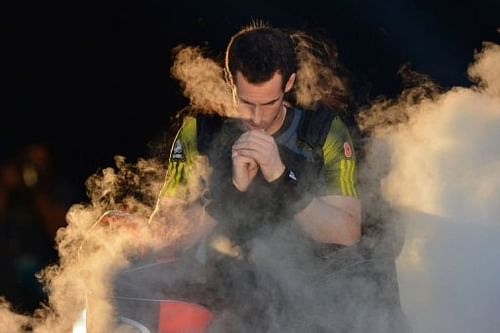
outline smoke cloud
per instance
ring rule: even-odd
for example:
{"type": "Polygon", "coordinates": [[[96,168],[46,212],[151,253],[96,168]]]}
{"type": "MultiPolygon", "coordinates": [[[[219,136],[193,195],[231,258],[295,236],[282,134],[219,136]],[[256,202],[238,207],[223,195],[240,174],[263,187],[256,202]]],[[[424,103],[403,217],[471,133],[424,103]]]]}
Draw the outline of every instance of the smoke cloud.
{"type": "Polygon", "coordinates": [[[297,56],[297,80],[294,88],[297,105],[301,106],[307,109],[312,108],[320,102],[337,107],[345,98],[347,94],[347,89],[344,82],[340,76],[340,65],[336,49],[332,44],[323,39],[317,39],[301,31],[296,31],[290,34],[294,42],[297,56]]]}
{"type": "MultiPolygon", "coordinates": [[[[499,307],[500,290],[497,286],[500,226],[498,222],[500,194],[500,83],[500,46],[486,43],[468,72],[476,84],[469,88],[454,88],[446,92],[439,92],[428,82],[404,93],[399,100],[380,102],[360,114],[360,124],[369,134],[366,163],[360,175],[361,191],[376,191],[381,187],[384,197],[396,211],[388,216],[395,224],[406,225],[406,237],[397,266],[403,309],[416,332],[493,332],[500,326],[495,310],[499,307]]],[[[60,262],[44,270],[40,275],[50,293],[49,303],[31,317],[14,314],[4,300],[0,301],[0,324],[9,332],[70,332],[84,308],[86,310],[90,332],[109,332],[116,328],[117,311],[113,298],[116,271],[134,272],[134,259],[162,249],[160,244],[169,244],[168,234],[158,238],[158,229],[150,228],[148,218],[153,210],[155,197],[160,191],[165,169],[156,161],[141,160],[136,164],[125,163],[125,158],[117,158],[117,168],[107,168],[87,181],[90,204],[75,204],[67,214],[68,226],[59,231],[57,237],[60,262]],[[124,212],[111,217],[100,224],[95,222],[109,209],[124,212]]],[[[260,302],[272,320],[270,331],[304,332],[313,325],[327,330],[346,329],[351,332],[398,332],[397,309],[382,307],[372,296],[381,292],[379,285],[364,276],[366,268],[359,263],[371,265],[369,270],[385,277],[392,274],[391,257],[368,261],[357,252],[343,251],[336,260],[327,265],[319,264],[304,251],[311,244],[289,235],[288,227],[254,238],[250,256],[258,264],[254,282],[262,289],[257,293],[241,290],[241,297],[250,302],[260,302]],[[286,317],[280,310],[284,305],[272,303],[273,296],[284,297],[285,306],[297,317],[286,317]],[[347,310],[356,319],[347,321],[338,315],[347,310]],[[349,263],[348,268],[340,271],[333,268],[344,261],[349,263]],[[317,294],[318,285],[332,291],[321,295],[317,294]],[[359,295],[345,294],[345,290],[359,290],[359,295]]],[[[222,68],[195,48],[178,49],[172,73],[180,82],[193,107],[229,116],[233,114],[231,92],[224,80],[222,68]]],[[[152,264],[153,270],[121,281],[123,289],[133,282],[136,295],[162,288],[162,283],[176,282],[186,276],[199,276],[195,268],[188,265],[174,272],[152,264]]],[[[243,320],[230,321],[241,324],[233,331],[252,332],[256,329],[243,320]]],[[[216,330],[235,312],[225,311],[214,325],[216,330]]],[[[382,212],[376,202],[368,200],[364,209],[382,212]]],[[[314,104],[319,98],[311,96],[299,100],[304,104],[314,104]]],[[[304,96],[308,95],[307,75],[303,74],[304,96]]],[[[302,70],[318,67],[302,62],[302,70]]],[[[160,289],[155,296],[163,297],[165,293],[160,289]]],[[[397,289],[397,281],[390,281],[392,287],[397,289]]],[[[183,230],[170,230],[172,235],[183,230]]]]}
{"type": "Polygon", "coordinates": [[[157,237],[153,236],[147,227],[147,219],[153,208],[151,201],[158,193],[163,181],[163,168],[156,160],[139,160],[136,164],[126,163],[124,157],[116,156],[116,168],[108,167],[88,179],[87,184],[90,202],[86,204],[74,204],[67,213],[67,227],[59,229],[56,239],[60,259],[57,264],[46,268],[40,273],[39,277],[49,292],[49,303],[41,305],[32,317],[14,313],[3,299],[0,305],[0,326],[2,332],[33,332],[37,333],[54,332],[71,332],[75,323],[86,308],[88,317],[93,318],[88,323],[88,332],[110,332],[115,324],[113,307],[111,301],[110,280],[113,272],[127,266],[130,260],[158,243],[157,237]],[[122,219],[110,219],[101,223],[96,223],[103,213],[111,210],[119,210],[123,214],[122,219]],[[88,307],[88,299],[92,299],[92,307],[88,307]]]}
{"type": "Polygon", "coordinates": [[[175,50],[176,54],[174,64],[171,70],[173,77],[179,80],[185,96],[189,98],[192,107],[198,111],[211,112],[230,117],[235,115],[232,93],[229,85],[224,78],[224,71],[222,67],[212,59],[204,56],[200,48],[194,47],[184,47],[180,46],[175,50]]]}
{"type": "MultiPolygon", "coordinates": [[[[500,45],[485,42],[482,50],[475,55],[475,61],[467,71],[475,84],[470,87],[456,87],[441,93],[429,82],[404,92],[398,100],[385,100],[360,113],[360,126],[372,133],[365,166],[371,171],[362,173],[364,183],[371,183],[370,174],[386,175],[381,182],[384,198],[399,212],[391,217],[394,223],[406,225],[406,240],[398,261],[398,270],[403,307],[416,332],[492,332],[498,329],[500,322],[493,309],[498,308],[500,291],[495,277],[500,273],[498,237],[500,237],[500,149],[498,145],[500,141],[500,45]]],[[[369,210],[377,207],[364,207],[369,210]]]]}
{"type": "Polygon", "coordinates": [[[27,324],[30,320],[30,318],[19,314],[13,313],[10,306],[3,297],[0,300],[0,328],[4,329],[8,329],[9,332],[16,333],[22,333],[27,324]]]}

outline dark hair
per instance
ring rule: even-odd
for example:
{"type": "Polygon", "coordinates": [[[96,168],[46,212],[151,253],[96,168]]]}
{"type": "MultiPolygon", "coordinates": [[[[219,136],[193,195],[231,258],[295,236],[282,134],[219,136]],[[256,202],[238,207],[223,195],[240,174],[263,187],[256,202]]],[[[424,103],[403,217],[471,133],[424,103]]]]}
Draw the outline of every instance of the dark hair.
{"type": "Polygon", "coordinates": [[[254,25],[244,28],[232,37],[226,49],[226,70],[230,76],[229,78],[232,82],[238,70],[249,82],[254,84],[266,82],[278,71],[282,76],[284,87],[290,76],[297,71],[297,61],[293,42],[289,34],[279,29],[267,26],[262,25],[254,25]]]}

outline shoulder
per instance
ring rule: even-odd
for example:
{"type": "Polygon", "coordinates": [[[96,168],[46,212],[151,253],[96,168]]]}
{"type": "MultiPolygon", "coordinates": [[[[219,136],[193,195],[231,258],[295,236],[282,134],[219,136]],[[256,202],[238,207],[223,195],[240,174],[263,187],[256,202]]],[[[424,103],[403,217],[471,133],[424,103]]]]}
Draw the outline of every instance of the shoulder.
{"type": "Polygon", "coordinates": [[[339,115],[335,115],[332,120],[330,125],[329,132],[328,136],[336,137],[340,139],[350,139],[350,135],[348,127],[346,125],[339,115]]]}
{"type": "Polygon", "coordinates": [[[323,148],[325,154],[330,154],[337,155],[344,159],[355,159],[355,155],[351,136],[348,128],[341,118],[337,115],[332,119],[330,126],[323,148]]]}
{"type": "Polygon", "coordinates": [[[175,138],[171,147],[170,158],[171,161],[185,161],[187,157],[191,155],[191,151],[192,152],[197,150],[196,144],[197,136],[196,130],[197,126],[197,121],[195,117],[189,116],[184,118],[181,126],[177,133],[175,138]]]}
{"type": "Polygon", "coordinates": [[[196,137],[197,123],[197,118],[192,116],[187,116],[189,117],[184,118],[183,122],[178,134],[178,138],[185,139],[189,137],[196,137]]]}
{"type": "Polygon", "coordinates": [[[338,115],[336,110],[324,107],[319,107],[315,109],[309,110],[295,109],[300,116],[300,125],[298,129],[298,136],[300,140],[305,142],[314,147],[321,147],[325,145],[327,140],[332,138],[332,135],[346,132],[342,129],[346,127],[345,126],[338,115]]]}

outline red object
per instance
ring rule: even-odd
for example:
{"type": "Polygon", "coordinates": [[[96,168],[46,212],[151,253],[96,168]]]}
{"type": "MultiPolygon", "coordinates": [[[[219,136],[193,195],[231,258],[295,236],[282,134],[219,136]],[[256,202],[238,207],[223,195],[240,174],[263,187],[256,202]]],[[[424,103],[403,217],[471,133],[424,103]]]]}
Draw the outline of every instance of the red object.
{"type": "Polygon", "coordinates": [[[204,333],[212,318],[212,313],[206,308],[200,305],[196,304],[179,301],[162,301],[160,304],[158,329],[158,333],[204,333]]]}
{"type": "Polygon", "coordinates": [[[352,153],[353,153],[351,145],[347,142],[344,142],[343,146],[344,152],[345,157],[350,158],[352,157],[352,153]]]}

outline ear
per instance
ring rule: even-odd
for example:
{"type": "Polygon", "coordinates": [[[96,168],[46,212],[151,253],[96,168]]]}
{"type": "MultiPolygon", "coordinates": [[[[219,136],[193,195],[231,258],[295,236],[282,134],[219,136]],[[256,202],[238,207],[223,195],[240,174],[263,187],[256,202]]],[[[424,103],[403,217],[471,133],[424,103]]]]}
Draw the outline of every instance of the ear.
{"type": "Polygon", "coordinates": [[[285,91],[283,92],[287,93],[291,90],[294,84],[296,77],[296,73],[292,73],[289,78],[285,86],[285,91]]]}

